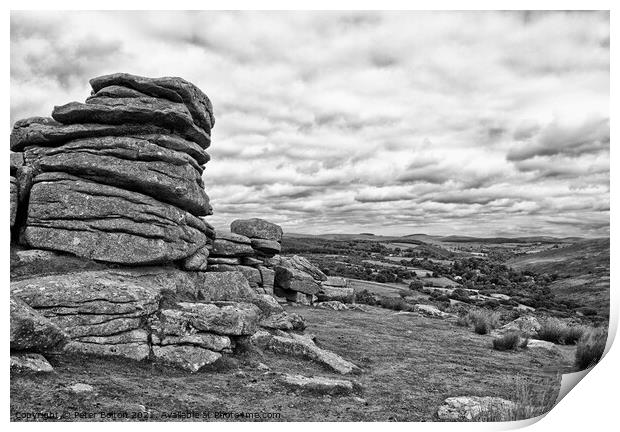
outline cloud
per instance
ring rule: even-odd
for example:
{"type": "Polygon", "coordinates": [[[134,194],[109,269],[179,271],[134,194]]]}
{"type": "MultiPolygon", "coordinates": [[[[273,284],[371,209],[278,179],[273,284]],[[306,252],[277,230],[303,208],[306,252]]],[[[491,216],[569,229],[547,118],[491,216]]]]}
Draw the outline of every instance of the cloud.
{"type": "Polygon", "coordinates": [[[53,106],[88,97],[90,77],[120,71],[148,76],[182,76],[206,91],[214,105],[216,125],[204,180],[215,211],[210,221],[222,228],[238,217],[262,217],[283,225],[286,232],[354,232],[495,235],[607,235],[609,231],[609,12],[321,12],[129,11],[35,12],[21,11],[11,13],[11,123],[22,117],[50,114],[53,106]]]}

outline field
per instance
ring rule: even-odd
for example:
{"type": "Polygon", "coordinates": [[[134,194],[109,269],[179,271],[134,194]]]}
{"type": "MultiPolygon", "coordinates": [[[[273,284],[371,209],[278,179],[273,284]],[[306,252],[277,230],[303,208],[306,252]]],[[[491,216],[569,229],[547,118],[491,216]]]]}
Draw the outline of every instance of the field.
{"type": "MultiPolygon", "coordinates": [[[[363,373],[349,377],[337,375],[312,362],[267,353],[244,354],[223,364],[218,370],[204,371],[195,374],[142,362],[106,358],[50,357],[56,372],[45,375],[11,373],[11,417],[14,421],[21,412],[68,412],[71,421],[75,412],[97,413],[102,412],[128,413],[137,412],[154,420],[162,420],[165,413],[191,410],[196,411],[268,414],[276,413],[280,418],[247,418],[247,420],[296,421],[433,421],[438,407],[446,397],[462,395],[497,396],[512,399],[517,381],[526,383],[535,395],[556,394],[559,388],[558,373],[571,370],[572,356],[570,349],[565,356],[555,356],[527,349],[516,352],[501,352],[491,349],[491,336],[481,336],[448,320],[428,318],[417,314],[399,314],[382,308],[369,308],[370,312],[352,311],[339,312],[291,306],[287,308],[303,315],[309,324],[307,331],[316,335],[318,344],[337,353],[362,367],[363,373]],[[277,379],[284,372],[352,379],[361,386],[353,395],[333,396],[299,393],[286,388],[277,379]],[[67,387],[78,382],[94,386],[94,393],[74,394],[67,387]],[[261,371],[257,366],[258,362],[270,365],[271,371],[261,371]]],[[[243,420],[238,417],[213,420],[243,420]]]]}

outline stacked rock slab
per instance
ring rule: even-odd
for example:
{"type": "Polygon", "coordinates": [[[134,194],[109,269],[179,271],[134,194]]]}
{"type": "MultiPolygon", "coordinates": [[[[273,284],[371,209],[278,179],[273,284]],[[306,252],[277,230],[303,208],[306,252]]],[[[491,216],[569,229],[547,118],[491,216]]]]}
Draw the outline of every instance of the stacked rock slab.
{"type": "Polygon", "coordinates": [[[230,232],[222,231],[217,231],[208,260],[209,266],[208,271],[238,271],[244,274],[250,284],[258,293],[273,295],[275,271],[270,266],[270,261],[281,249],[282,227],[262,219],[254,218],[245,220],[236,220],[231,223],[230,232]]]}
{"type": "Polygon", "coordinates": [[[30,247],[67,252],[77,256],[104,262],[128,265],[160,264],[178,261],[192,270],[204,269],[213,228],[201,218],[213,213],[202,180],[204,165],[210,158],[205,150],[210,144],[210,134],[214,121],[212,107],[208,97],[192,84],[180,78],[145,78],[127,74],[113,74],[91,79],[93,92],[84,103],[73,102],[53,108],[52,118],[30,118],[16,122],[11,135],[12,164],[11,194],[11,220],[22,243],[30,247]]]}

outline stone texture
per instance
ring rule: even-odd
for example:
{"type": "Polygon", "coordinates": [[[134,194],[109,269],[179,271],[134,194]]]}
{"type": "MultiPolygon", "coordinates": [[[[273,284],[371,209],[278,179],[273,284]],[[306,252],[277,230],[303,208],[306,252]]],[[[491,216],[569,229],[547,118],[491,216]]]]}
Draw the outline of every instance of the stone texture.
{"type": "Polygon", "coordinates": [[[165,149],[173,150],[185,153],[192,157],[199,164],[205,164],[210,160],[210,156],[197,144],[174,134],[171,130],[150,124],[131,124],[127,123],[115,125],[89,123],[65,125],[51,118],[39,117],[33,117],[20,120],[15,123],[10,137],[11,149],[20,151],[29,146],[57,146],[73,140],[98,137],[117,137],[121,136],[137,138],[148,141],[165,149]]]}
{"type": "Polygon", "coordinates": [[[231,257],[235,257],[250,256],[254,254],[254,250],[252,248],[249,244],[245,244],[233,242],[228,240],[220,239],[216,238],[213,242],[213,247],[210,253],[215,256],[231,257]]]}
{"type": "Polygon", "coordinates": [[[345,360],[341,357],[334,353],[320,348],[308,337],[299,335],[293,333],[289,334],[283,333],[279,335],[272,335],[265,331],[259,331],[251,337],[251,342],[262,348],[278,353],[290,355],[309,359],[317,362],[341,374],[347,374],[359,371],[358,367],[352,363],[345,360]]]}
{"type": "Polygon", "coordinates": [[[221,357],[221,354],[211,351],[207,349],[195,346],[176,345],[170,346],[153,346],[153,354],[154,358],[160,361],[177,366],[192,372],[196,372],[206,365],[213,363],[221,357]]]}
{"type": "Polygon", "coordinates": [[[551,342],[535,339],[529,339],[527,345],[527,350],[539,350],[548,354],[555,355],[561,355],[561,352],[557,345],[551,342]]]}
{"type": "Polygon", "coordinates": [[[91,271],[33,278],[11,283],[11,294],[28,304],[55,324],[72,338],[91,336],[110,336],[137,329],[143,320],[158,309],[161,296],[161,287],[145,283],[107,271],[91,271]]]}
{"type": "Polygon", "coordinates": [[[263,264],[263,261],[259,259],[252,257],[242,257],[240,262],[242,265],[251,266],[258,266],[263,264]]]}
{"type": "Polygon", "coordinates": [[[259,266],[258,268],[260,272],[261,276],[261,283],[267,294],[273,294],[274,292],[275,271],[264,266],[259,266]]]}
{"type": "Polygon", "coordinates": [[[11,152],[10,155],[10,176],[14,176],[18,169],[22,167],[24,164],[24,157],[23,153],[19,152],[11,152]]]}
{"type": "Polygon", "coordinates": [[[259,270],[253,267],[239,265],[237,268],[237,271],[241,272],[248,281],[251,287],[256,287],[263,282],[262,281],[261,274],[259,270]]]}
{"type": "Polygon", "coordinates": [[[282,240],[283,232],[281,227],[277,225],[264,220],[262,219],[254,218],[252,219],[242,219],[236,220],[231,223],[231,232],[243,235],[250,238],[272,240],[279,242],[282,240]]]}
{"type": "Polygon", "coordinates": [[[18,186],[17,179],[11,175],[10,180],[10,227],[12,228],[15,224],[17,212],[18,204],[18,186]]]}
{"type": "Polygon", "coordinates": [[[257,294],[255,298],[252,301],[261,311],[263,315],[268,316],[274,314],[279,314],[285,311],[284,310],[278,301],[272,296],[268,294],[257,294]]]}
{"type": "Polygon", "coordinates": [[[216,231],[216,239],[221,239],[236,243],[251,245],[251,239],[245,236],[238,234],[225,231],[216,231]]]}
{"type": "Polygon", "coordinates": [[[47,147],[28,147],[25,152],[27,163],[44,172],[63,172],[102,184],[114,186],[148,195],[160,201],[174,205],[195,215],[207,215],[212,213],[208,197],[204,190],[202,176],[202,168],[196,161],[186,154],[178,151],[165,149],[146,140],[129,137],[98,137],[71,141],[61,146],[51,148],[47,147]]]}
{"type": "Polygon", "coordinates": [[[86,393],[93,392],[94,390],[93,386],[83,383],[76,383],[68,387],[70,390],[75,393],[86,393]]]}
{"type": "Polygon", "coordinates": [[[267,255],[274,255],[280,253],[281,249],[280,243],[274,240],[269,240],[252,238],[251,243],[252,248],[261,253],[267,255]]]}
{"type": "Polygon", "coordinates": [[[241,258],[231,257],[216,257],[210,256],[208,260],[208,264],[210,265],[225,264],[223,265],[237,266],[241,264],[241,258]]]}
{"type": "Polygon", "coordinates": [[[215,304],[181,302],[178,309],[164,309],[160,311],[159,316],[161,332],[171,335],[186,335],[188,327],[199,332],[213,333],[226,336],[234,336],[251,335],[256,329],[260,313],[257,306],[247,303],[236,303],[219,306],[215,304]]]}
{"type": "Polygon", "coordinates": [[[440,310],[436,307],[431,305],[423,304],[415,304],[414,307],[414,311],[430,317],[437,318],[446,318],[451,315],[440,310]]]}
{"type": "Polygon", "coordinates": [[[311,263],[305,258],[295,255],[288,257],[277,256],[272,258],[269,262],[272,267],[278,266],[299,271],[308,275],[312,278],[318,281],[323,281],[327,280],[327,276],[319,269],[311,263]]]}
{"type": "Polygon", "coordinates": [[[354,297],[354,288],[345,288],[328,286],[323,284],[317,296],[319,300],[325,302],[332,301],[336,301],[346,303],[351,303],[354,297]]]}
{"type": "Polygon", "coordinates": [[[447,398],[439,408],[437,413],[439,420],[450,421],[469,421],[476,420],[477,418],[491,415],[499,421],[510,419],[510,411],[516,409],[516,403],[497,397],[460,396],[447,398]]]}
{"type": "Polygon", "coordinates": [[[226,301],[245,300],[250,301],[256,297],[256,293],[249,285],[248,280],[239,272],[233,270],[228,272],[213,272],[199,273],[196,280],[198,297],[207,301],[226,301]]]}
{"type": "Polygon", "coordinates": [[[515,320],[491,332],[491,336],[496,337],[504,336],[508,333],[515,332],[519,333],[522,337],[534,338],[538,335],[538,331],[542,328],[540,323],[534,316],[521,316],[515,320]]]}
{"type": "Polygon", "coordinates": [[[342,277],[327,276],[325,280],[322,282],[322,286],[327,286],[341,288],[346,288],[348,284],[346,279],[342,277]]]}
{"type": "Polygon", "coordinates": [[[54,323],[36,311],[22,300],[11,295],[10,300],[10,349],[20,351],[25,350],[42,352],[60,347],[66,340],[68,336],[65,332],[54,323]]]}
{"type": "Polygon", "coordinates": [[[184,270],[191,271],[205,271],[208,265],[209,249],[205,247],[201,247],[203,248],[198,249],[194,254],[186,258],[181,262],[181,266],[184,270]]]}
{"type": "Polygon", "coordinates": [[[339,301],[325,301],[316,304],[315,307],[322,309],[329,309],[337,311],[349,310],[348,306],[345,304],[339,301]]]}
{"type": "Polygon", "coordinates": [[[180,336],[176,335],[159,335],[155,333],[150,336],[154,345],[159,345],[163,346],[172,345],[191,345],[218,352],[223,351],[230,351],[231,347],[231,341],[229,337],[225,336],[208,333],[188,333],[180,336]]]}
{"type": "Polygon", "coordinates": [[[305,320],[299,315],[295,313],[281,312],[276,314],[272,314],[262,319],[259,323],[261,327],[272,329],[287,330],[285,331],[296,330],[304,330],[306,326],[305,320]]]}
{"type": "Polygon", "coordinates": [[[347,380],[337,379],[326,377],[307,377],[300,375],[296,375],[284,374],[281,378],[281,382],[287,386],[299,390],[314,393],[334,395],[341,394],[349,394],[353,392],[354,387],[353,382],[347,380]]]}
{"type": "Polygon", "coordinates": [[[191,214],[142,194],[84,180],[67,174],[55,173],[46,173],[37,176],[30,194],[30,201],[24,239],[31,247],[64,251],[86,258],[109,262],[127,264],[151,264],[175,261],[192,255],[206,243],[203,222],[191,214]]]}
{"type": "Polygon", "coordinates": [[[37,372],[52,372],[53,368],[49,362],[41,354],[33,353],[23,353],[23,354],[10,355],[10,366],[11,370],[37,372]]]}
{"type": "Polygon", "coordinates": [[[320,286],[310,275],[294,268],[278,266],[275,269],[274,285],[285,290],[294,291],[309,294],[317,294],[320,290],[320,286]]]}

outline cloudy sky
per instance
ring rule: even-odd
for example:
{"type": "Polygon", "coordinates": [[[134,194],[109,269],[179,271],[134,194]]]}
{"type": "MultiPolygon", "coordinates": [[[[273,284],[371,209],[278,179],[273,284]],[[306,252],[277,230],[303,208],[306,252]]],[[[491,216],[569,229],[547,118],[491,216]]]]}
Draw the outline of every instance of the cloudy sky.
{"type": "Polygon", "coordinates": [[[84,100],[90,92],[88,78],[120,71],[147,76],[181,76],[197,84],[213,100],[216,122],[205,181],[215,212],[210,221],[220,227],[237,218],[258,216],[282,224],[285,231],[311,233],[340,232],[373,232],[378,234],[549,235],[603,236],[609,234],[609,88],[610,84],[609,17],[608,13],[425,12],[371,13],[131,12],[18,12],[11,16],[11,121],[34,115],[49,116],[54,105],[84,100]]]}

